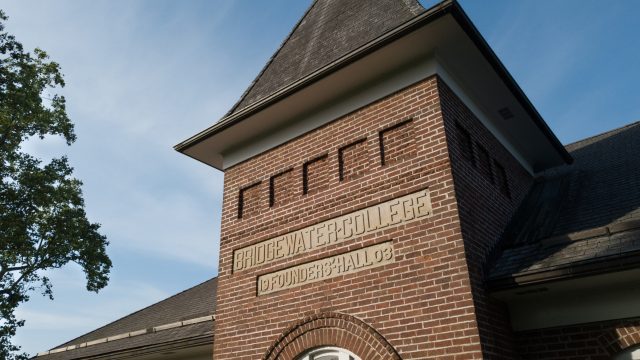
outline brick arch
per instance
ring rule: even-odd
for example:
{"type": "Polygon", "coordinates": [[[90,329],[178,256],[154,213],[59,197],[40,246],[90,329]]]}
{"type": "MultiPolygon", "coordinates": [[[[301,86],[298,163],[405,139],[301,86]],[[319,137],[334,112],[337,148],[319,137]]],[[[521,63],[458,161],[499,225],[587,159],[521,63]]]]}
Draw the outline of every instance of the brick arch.
{"type": "Polygon", "coordinates": [[[322,346],[336,346],[350,351],[363,359],[396,360],[402,360],[394,348],[373,328],[359,319],[349,315],[330,312],[311,315],[300,320],[287,329],[267,351],[262,360],[293,360],[302,353],[307,350],[322,346]]]}
{"type": "Polygon", "coordinates": [[[640,324],[634,323],[630,323],[625,326],[618,327],[613,331],[606,333],[601,336],[600,341],[609,356],[614,356],[630,348],[640,345],[640,324]]]}

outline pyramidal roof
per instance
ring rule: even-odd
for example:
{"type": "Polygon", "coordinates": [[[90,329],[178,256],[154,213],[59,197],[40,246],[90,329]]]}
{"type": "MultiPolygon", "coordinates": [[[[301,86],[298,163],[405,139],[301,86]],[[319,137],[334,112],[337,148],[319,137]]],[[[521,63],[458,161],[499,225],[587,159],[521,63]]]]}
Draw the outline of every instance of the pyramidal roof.
{"type": "Polygon", "coordinates": [[[305,14],[249,87],[227,115],[231,115],[252,104],[295,82],[402,24],[426,10],[415,0],[315,0],[305,14]]]}

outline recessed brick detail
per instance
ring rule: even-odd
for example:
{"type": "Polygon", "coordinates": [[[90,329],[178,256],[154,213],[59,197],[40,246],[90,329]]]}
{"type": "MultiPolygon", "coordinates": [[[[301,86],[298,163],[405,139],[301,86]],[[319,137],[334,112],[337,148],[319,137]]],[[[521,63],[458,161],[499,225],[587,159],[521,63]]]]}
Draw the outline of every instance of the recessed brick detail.
{"type": "Polygon", "coordinates": [[[383,130],[379,133],[381,165],[387,165],[392,164],[403,160],[409,158],[415,154],[415,138],[411,119],[397,123],[383,130]]]}
{"type": "Polygon", "coordinates": [[[239,193],[238,212],[238,218],[245,218],[250,217],[256,214],[260,213],[263,203],[263,194],[260,181],[258,182],[246,187],[242,188],[239,193]]]}
{"type": "Polygon", "coordinates": [[[401,360],[401,358],[393,347],[379,333],[362,321],[350,315],[329,312],[325,313],[315,314],[297,322],[283,333],[269,349],[261,359],[266,360],[294,360],[307,350],[322,346],[335,346],[349,350],[363,359],[396,360],[401,360]]]}
{"type": "Polygon", "coordinates": [[[326,188],[328,184],[329,174],[329,163],[327,155],[321,155],[303,164],[303,194],[308,194],[320,191],[326,188]]]}
{"type": "Polygon", "coordinates": [[[495,169],[495,175],[496,183],[498,186],[501,193],[506,196],[510,197],[509,183],[505,168],[498,162],[494,160],[493,168],[495,169]]]}
{"type": "Polygon", "coordinates": [[[475,161],[473,147],[473,143],[471,135],[460,123],[456,122],[455,125],[456,125],[455,140],[454,140],[457,144],[458,149],[460,153],[465,159],[469,161],[473,164],[475,164],[475,161]]]}
{"type": "Polygon", "coordinates": [[[270,207],[283,205],[292,200],[296,192],[296,191],[300,192],[299,186],[296,186],[295,175],[293,169],[289,169],[270,177],[269,198],[269,203],[270,207]]]}
{"type": "Polygon", "coordinates": [[[482,123],[456,94],[440,79],[438,85],[454,178],[455,190],[464,241],[465,252],[471,278],[473,301],[481,339],[483,359],[516,359],[521,356],[516,349],[515,342],[511,329],[508,310],[505,304],[491,297],[484,286],[484,273],[495,251],[503,231],[533,182],[533,178],[482,123]],[[490,179],[492,159],[501,164],[504,168],[511,197],[504,196],[501,192],[500,186],[490,179]],[[468,132],[473,140],[476,157],[476,162],[468,161],[467,139],[460,135],[460,127],[468,132]]]}
{"type": "Polygon", "coordinates": [[[365,174],[365,173],[370,166],[366,139],[364,138],[340,148],[338,152],[339,160],[339,176],[341,181],[355,179],[365,174]]]}
{"type": "Polygon", "coordinates": [[[491,157],[488,152],[483,145],[476,143],[476,146],[478,159],[476,163],[480,173],[485,179],[494,184],[494,180],[492,168],[492,162],[491,157]]]}

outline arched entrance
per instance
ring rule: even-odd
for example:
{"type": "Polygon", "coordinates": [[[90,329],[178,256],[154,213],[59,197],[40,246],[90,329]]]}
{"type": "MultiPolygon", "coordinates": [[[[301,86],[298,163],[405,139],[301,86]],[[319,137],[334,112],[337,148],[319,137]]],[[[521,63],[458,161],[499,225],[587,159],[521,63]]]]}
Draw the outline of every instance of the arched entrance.
{"type": "Polygon", "coordinates": [[[392,345],[374,329],[363,321],[352,316],[338,313],[328,312],[326,313],[317,313],[306,317],[295,323],[281,334],[280,336],[265,353],[262,360],[360,360],[364,359],[387,360],[402,360],[392,345]]]}
{"type": "Polygon", "coordinates": [[[321,347],[304,353],[297,360],[361,360],[358,356],[354,354],[347,350],[336,347],[321,347]]]}

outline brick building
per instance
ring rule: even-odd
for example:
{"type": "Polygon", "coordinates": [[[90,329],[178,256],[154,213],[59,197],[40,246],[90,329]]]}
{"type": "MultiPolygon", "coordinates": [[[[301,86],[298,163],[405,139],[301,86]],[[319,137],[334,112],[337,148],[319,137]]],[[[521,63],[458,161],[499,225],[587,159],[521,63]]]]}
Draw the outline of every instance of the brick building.
{"type": "MultiPolygon", "coordinates": [[[[374,359],[640,359],[640,156],[640,122],[563,147],[456,2],[447,0],[427,10],[414,0],[316,0],[231,111],[216,124],[176,146],[178,151],[225,172],[219,274],[216,284],[213,359],[369,360],[374,359]]],[[[42,358],[74,358],[75,347],[42,358]]],[[[84,358],[99,358],[99,350],[84,358]]]]}

